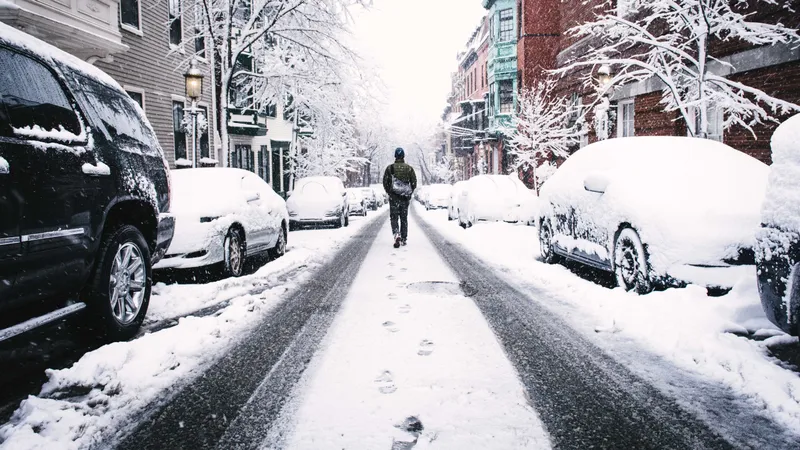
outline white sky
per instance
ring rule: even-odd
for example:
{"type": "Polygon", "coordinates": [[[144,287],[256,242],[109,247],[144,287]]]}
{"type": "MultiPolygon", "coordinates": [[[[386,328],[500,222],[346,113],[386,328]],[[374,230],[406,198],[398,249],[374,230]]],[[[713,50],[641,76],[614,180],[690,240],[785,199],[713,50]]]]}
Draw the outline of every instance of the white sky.
{"type": "Polygon", "coordinates": [[[358,50],[364,57],[373,61],[387,89],[388,105],[387,117],[401,128],[413,124],[426,125],[439,119],[443,111],[450,88],[450,76],[457,68],[456,55],[464,46],[485,13],[480,0],[374,0],[374,5],[370,10],[356,14],[354,30],[358,50]]]}

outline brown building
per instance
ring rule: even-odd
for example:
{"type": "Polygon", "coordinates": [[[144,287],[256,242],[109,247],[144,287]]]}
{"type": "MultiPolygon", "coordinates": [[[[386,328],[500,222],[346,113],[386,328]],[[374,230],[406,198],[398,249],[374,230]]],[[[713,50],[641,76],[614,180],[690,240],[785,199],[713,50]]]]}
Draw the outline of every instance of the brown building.
{"type": "Polygon", "coordinates": [[[215,165],[216,155],[213,138],[213,113],[211,89],[212,84],[204,53],[204,40],[196,38],[191,11],[184,11],[181,1],[167,0],[146,3],[141,0],[12,0],[0,4],[0,20],[37,37],[97,66],[113,77],[144,110],[172,167],[176,167],[176,160],[188,166],[192,157],[193,126],[185,95],[185,86],[183,74],[192,55],[198,53],[201,70],[207,73],[203,97],[198,103],[201,115],[197,146],[197,161],[205,157],[206,165],[215,165]]]}
{"type": "MultiPolygon", "coordinates": [[[[580,39],[566,33],[571,27],[594,20],[600,0],[518,0],[519,16],[519,33],[518,56],[520,64],[519,81],[521,91],[534,85],[536,81],[548,75],[545,71],[565,66],[571,58],[596,41],[596,36],[580,39]]],[[[732,66],[725,72],[728,78],[759,89],[776,98],[800,104],[800,49],[780,45],[755,47],[731,40],[726,42],[713,42],[710,49],[711,55],[732,66]]],[[[665,112],[663,105],[659,103],[662,97],[661,85],[653,79],[615,88],[611,97],[615,120],[611,136],[650,135],[687,135],[687,127],[676,112],[665,112]]],[[[771,162],[769,142],[775,124],[755,125],[753,133],[737,126],[722,130],[720,112],[711,113],[711,131],[709,138],[720,140],[767,163],[771,162]]],[[[594,90],[583,86],[579,72],[563,76],[559,81],[559,93],[568,97],[576,104],[589,104],[596,94],[594,90]]],[[[782,24],[796,28],[800,23],[800,16],[777,5],[762,5],[753,14],[748,20],[782,24]]],[[[594,134],[590,132],[588,142],[595,140],[594,134]]]]}

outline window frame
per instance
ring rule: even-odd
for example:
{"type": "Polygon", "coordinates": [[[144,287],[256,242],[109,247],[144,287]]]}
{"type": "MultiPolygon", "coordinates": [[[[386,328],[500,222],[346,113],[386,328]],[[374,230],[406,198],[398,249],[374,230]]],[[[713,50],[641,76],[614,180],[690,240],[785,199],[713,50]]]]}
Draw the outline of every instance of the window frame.
{"type": "Polygon", "coordinates": [[[498,11],[497,15],[498,17],[498,23],[497,34],[498,42],[502,43],[506,42],[510,42],[514,40],[515,33],[514,12],[513,8],[508,8],[498,11]],[[510,23],[510,28],[504,29],[504,22],[510,23]],[[507,33],[507,37],[508,38],[504,39],[504,33],[507,33]],[[503,17],[504,13],[510,14],[506,17],[503,17]]]}
{"type": "Polygon", "coordinates": [[[137,13],[138,25],[136,26],[123,22],[123,4],[122,0],[120,0],[119,5],[119,23],[121,29],[143,37],[142,11],[141,4],[143,0],[136,0],[138,12],[137,13]]]}
{"type": "MultiPolygon", "coordinates": [[[[722,109],[715,106],[707,106],[707,116],[709,124],[709,129],[710,133],[704,138],[724,143],[725,130],[723,125],[724,121],[724,112],[722,109]],[[718,133],[711,134],[712,129],[718,133]]],[[[696,107],[691,107],[689,111],[691,118],[695,123],[695,128],[698,129],[699,116],[698,116],[696,107]]],[[[687,136],[691,136],[691,130],[687,127],[687,136]]]]}
{"type": "Polygon", "coordinates": [[[497,84],[498,100],[498,113],[502,115],[513,114],[515,110],[514,93],[514,81],[510,79],[506,80],[499,80],[497,84]],[[503,103],[503,92],[502,88],[505,83],[511,86],[507,93],[509,95],[510,103],[503,103]],[[508,108],[504,109],[507,104],[508,108]]]}
{"type": "Polygon", "coordinates": [[[636,136],[635,131],[635,98],[629,98],[631,99],[620,100],[617,105],[617,137],[631,137],[636,136]],[[631,113],[631,117],[629,121],[626,121],[625,116],[625,111],[629,106],[631,113]],[[629,122],[630,124],[630,134],[625,134],[626,129],[625,125],[629,122]]]}
{"type": "Polygon", "coordinates": [[[181,0],[168,0],[168,29],[169,27],[168,38],[169,44],[171,49],[177,49],[181,51],[184,51],[185,36],[184,31],[183,9],[181,0]],[[173,34],[173,27],[176,19],[180,27],[180,41],[176,44],[172,42],[173,34]],[[177,5],[178,10],[177,12],[177,16],[173,16],[172,5],[177,5]]]}
{"type": "Polygon", "coordinates": [[[141,95],[142,99],[142,102],[140,106],[142,110],[146,114],[146,103],[147,105],[146,96],[146,91],[142,88],[125,85],[123,85],[123,89],[130,97],[130,93],[135,93],[141,95]]]}

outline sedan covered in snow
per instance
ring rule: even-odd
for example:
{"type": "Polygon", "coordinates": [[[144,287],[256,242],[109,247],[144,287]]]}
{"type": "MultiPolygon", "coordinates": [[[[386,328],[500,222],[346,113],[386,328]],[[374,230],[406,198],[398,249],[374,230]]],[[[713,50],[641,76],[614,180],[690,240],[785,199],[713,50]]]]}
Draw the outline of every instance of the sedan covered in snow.
{"type": "Polygon", "coordinates": [[[466,186],[467,181],[459,181],[454,184],[449,196],[447,210],[448,208],[448,220],[455,220],[459,218],[458,211],[458,201],[463,191],[466,186]]]}
{"type": "Polygon", "coordinates": [[[618,284],[627,290],[646,293],[655,287],[693,283],[712,288],[730,288],[739,278],[752,276],[753,247],[760,218],[760,208],[766,185],[768,167],[757,160],[716,141],[683,137],[631,137],[603,141],[589,145],[573,154],[542,187],[539,232],[542,257],[548,263],[562,257],[615,273],[618,284]]]}
{"type": "Polygon", "coordinates": [[[775,324],[785,331],[794,335],[800,335],[800,253],[800,114],[784,122],[774,133],[772,139],[772,164],[762,214],[762,227],[757,234],[756,256],[759,292],[766,316],[775,324]]]}
{"type": "Polygon", "coordinates": [[[378,209],[378,200],[376,194],[373,189],[369,187],[359,188],[361,195],[365,202],[368,209],[373,211],[378,209]]]}
{"type": "Polygon", "coordinates": [[[349,205],[347,193],[341,180],[337,177],[323,176],[300,178],[295,182],[295,187],[286,203],[290,218],[290,228],[294,229],[302,226],[325,225],[332,225],[337,228],[349,226],[349,205]]]}
{"type": "Polygon", "coordinates": [[[448,207],[448,201],[453,188],[452,185],[446,184],[435,184],[428,186],[426,195],[424,201],[424,205],[426,209],[443,209],[448,207]]]}
{"type": "Polygon", "coordinates": [[[347,189],[349,207],[349,216],[366,216],[368,208],[367,201],[364,197],[363,192],[361,188],[357,188],[353,189],[347,189]]]}
{"type": "Polygon", "coordinates": [[[172,171],[172,207],[176,220],[175,235],[165,257],[153,268],[157,269],[178,268],[193,268],[221,263],[227,276],[242,276],[247,257],[266,253],[275,258],[282,256],[286,248],[289,217],[284,200],[263,180],[251,172],[233,168],[203,168],[199,169],[182,169],[172,171]]]}
{"type": "Polygon", "coordinates": [[[457,203],[459,224],[466,229],[479,221],[506,221],[513,222],[517,221],[518,211],[523,201],[528,201],[529,197],[534,194],[514,175],[478,175],[468,180],[461,193],[457,203]]]}

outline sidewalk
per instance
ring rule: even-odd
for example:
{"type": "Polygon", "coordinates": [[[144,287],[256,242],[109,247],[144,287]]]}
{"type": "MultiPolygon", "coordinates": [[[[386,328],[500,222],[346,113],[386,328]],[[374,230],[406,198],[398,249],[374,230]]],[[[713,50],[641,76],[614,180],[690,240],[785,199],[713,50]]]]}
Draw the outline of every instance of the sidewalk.
{"type": "Polygon", "coordinates": [[[550,448],[549,439],[535,412],[531,409],[515,372],[490,328],[473,301],[460,294],[456,278],[410,216],[409,246],[394,250],[388,226],[373,245],[329,333],[284,411],[282,439],[269,439],[265,445],[293,449],[393,449],[550,448]],[[407,432],[399,428],[418,429],[411,417],[418,419],[422,426],[422,432],[407,432]],[[406,427],[396,427],[407,420],[406,427]]]}

